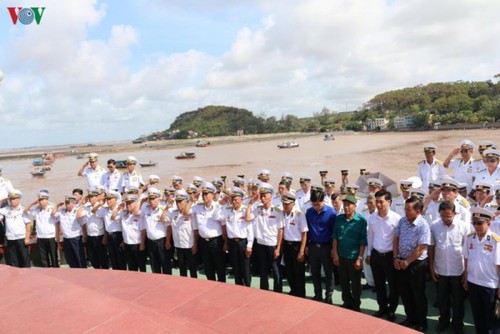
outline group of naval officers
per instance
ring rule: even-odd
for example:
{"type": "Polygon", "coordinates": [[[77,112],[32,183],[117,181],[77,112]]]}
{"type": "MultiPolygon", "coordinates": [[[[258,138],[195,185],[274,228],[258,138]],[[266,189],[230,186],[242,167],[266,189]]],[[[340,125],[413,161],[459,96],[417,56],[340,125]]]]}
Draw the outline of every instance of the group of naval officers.
{"type": "Polygon", "coordinates": [[[338,188],[335,180],[328,177],[326,171],[320,171],[321,181],[315,184],[309,175],[299,177],[300,190],[293,191],[294,176],[287,172],[282,173],[276,189],[270,184],[270,170],[260,169],[256,179],[245,180],[243,174],[234,178],[231,186],[227,186],[225,177],[214,177],[210,182],[196,176],[187,185],[181,176],[172,176],[170,185],[163,188],[157,175],[150,175],[146,183],[136,169],[137,159],[131,156],[127,158],[127,172],[119,172],[113,159],[107,161],[107,171],[98,164],[98,155],[93,153],[77,173],[88,180],[88,190],[75,189],[60,202],[51,203],[49,190],[40,190],[35,202],[21,206],[22,193],[0,174],[0,221],[4,234],[0,233],[1,240],[6,239],[7,264],[18,267],[30,267],[29,246],[33,229],[42,267],[59,267],[58,248],[60,241],[66,261],[71,268],[86,268],[88,264],[97,269],[145,271],[148,257],[154,273],[172,274],[173,262],[177,265],[181,276],[197,277],[200,262],[208,280],[226,281],[226,266],[228,260],[237,285],[250,286],[253,271],[260,277],[260,289],[269,289],[269,275],[273,276],[273,291],[283,292],[283,276],[287,279],[291,295],[305,298],[306,263],[309,269],[314,287],[314,300],[331,304],[335,281],[339,280],[343,307],[360,312],[363,273],[369,287],[375,291],[379,310],[372,315],[395,322],[395,312],[401,297],[406,317],[400,324],[421,331],[427,331],[427,315],[426,276],[435,282],[439,319],[437,331],[444,332],[450,327],[456,333],[463,333],[464,299],[468,294],[477,334],[500,330],[499,323],[494,314],[496,300],[500,298],[498,269],[500,265],[500,151],[493,142],[485,141],[476,144],[464,139],[442,162],[436,158],[437,146],[425,143],[423,150],[425,158],[417,165],[416,176],[399,181],[400,194],[390,192],[382,179],[366,177],[354,184],[347,183],[347,171],[342,171],[342,185],[338,188]],[[366,188],[362,198],[357,193],[364,180],[366,188]],[[453,177],[447,176],[446,169],[453,169],[453,177]],[[473,158],[476,147],[480,157],[473,158]]]}

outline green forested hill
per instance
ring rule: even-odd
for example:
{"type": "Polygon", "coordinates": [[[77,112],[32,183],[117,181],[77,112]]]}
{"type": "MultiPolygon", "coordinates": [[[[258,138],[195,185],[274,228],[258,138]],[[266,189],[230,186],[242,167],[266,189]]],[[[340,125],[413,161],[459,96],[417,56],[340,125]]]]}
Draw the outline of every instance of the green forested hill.
{"type": "Polygon", "coordinates": [[[383,116],[389,120],[389,128],[393,127],[393,119],[398,116],[412,116],[414,121],[414,129],[420,129],[431,128],[432,124],[438,123],[446,124],[492,122],[500,120],[500,74],[495,76],[496,84],[490,80],[482,82],[466,82],[462,81],[442,83],[432,83],[385,92],[375,96],[356,111],[350,112],[337,112],[324,108],[307,118],[299,118],[293,115],[283,115],[280,119],[273,116],[267,117],[263,114],[256,116],[249,110],[228,106],[208,106],[192,111],[185,112],[177,117],[168,130],[164,132],[165,136],[172,135],[176,138],[187,138],[189,130],[195,132],[200,136],[215,136],[234,135],[238,129],[243,129],[245,134],[309,131],[350,130],[361,130],[368,120],[383,116]]]}

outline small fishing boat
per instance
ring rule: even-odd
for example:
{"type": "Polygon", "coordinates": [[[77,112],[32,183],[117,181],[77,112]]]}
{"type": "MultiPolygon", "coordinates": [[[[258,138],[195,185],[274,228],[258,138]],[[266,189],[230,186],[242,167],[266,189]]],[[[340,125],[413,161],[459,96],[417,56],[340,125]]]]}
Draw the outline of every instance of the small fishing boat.
{"type": "Polygon", "coordinates": [[[194,159],[196,157],[195,154],[196,153],[186,152],[182,152],[174,158],[179,159],[194,159]]]}
{"type": "Polygon", "coordinates": [[[39,169],[34,169],[30,170],[30,174],[33,176],[44,176],[44,175],[46,171],[44,168],[37,168],[39,169]]]}
{"type": "Polygon", "coordinates": [[[281,149],[290,148],[294,148],[299,147],[299,144],[297,142],[287,141],[289,142],[284,142],[280,144],[276,145],[281,149]]]}
{"type": "Polygon", "coordinates": [[[150,167],[157,166],[158,163],[156,162],[154,162],[150,160],[147,162],[143,163],[139,163],[141,167],[150,167]]]}

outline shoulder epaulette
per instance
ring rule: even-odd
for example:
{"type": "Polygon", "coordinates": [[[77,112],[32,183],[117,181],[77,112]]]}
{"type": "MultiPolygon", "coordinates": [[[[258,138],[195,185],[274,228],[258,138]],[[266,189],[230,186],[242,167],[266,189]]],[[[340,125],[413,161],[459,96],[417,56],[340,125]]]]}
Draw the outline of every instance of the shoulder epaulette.
{"type": "Polygon", "coordinates": [[[418,163],[419,165],[426,162],[425,158],[424,160],[423,160],[418,163]]]}
{"type": "Polygon", "coordinates": [[[274,206],[274,210],[279,211],[277,212],[282,212],[282,209],[278,206],[274,206]]]}
{"type": "Polygon", "coordinates": [[[465,198],[461,198],[459,201],[460,204],[466,208],[470,208],[470,204],[465,198]]]}
{"type": "Polygon", "coordinates": [[[298,216],[301,216],[302,214],[303,213],[299,210],[295,210],[295,214],[298,216]]]}
{"type": "Polygon", "coordinates": [[[443,162],[439,161],[441,160],[436,160],[436,163],[441,166],[443,166],[443,162]]]}
{"type": "Polygon", "coordinates": [[[476,232],[470,232],[467,236],[467,237],[476,235],[476,232]]]}
{"type": "Polygon", "coordinates": [[[496,242],[500,242],[500,236],[499,236],[495,233],[493,231],[491,235],[492,237],[496,242]]]}
{"type": "Polygon", "coordinates": [[[487,168],[485,168],[483,169],[478,171],[478,173],[481,173],[487,170],[487,168]]]}
{"type": "Polygon", "coordinates": [[[233,209],[233,206],[231,205],[229,205],[225,207],[227,208],[225,209],[229,210],[233,209]]]}
{"type": "Polygon", "coordinates": [[[481,158],[474,158],[473,161],[476,162],[484,160],[481,158]]]}

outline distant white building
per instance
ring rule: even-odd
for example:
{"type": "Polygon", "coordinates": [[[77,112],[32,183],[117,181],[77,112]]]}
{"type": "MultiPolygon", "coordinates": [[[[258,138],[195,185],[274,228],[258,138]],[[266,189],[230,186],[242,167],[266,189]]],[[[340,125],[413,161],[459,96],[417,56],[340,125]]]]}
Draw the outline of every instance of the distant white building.
{"type": "Polygon", "coordinates": [[[373,119],[368,119],[367,122],[367,126],[368,130],[374,130],[378,128],[382,130],[387,128],[388,122],[389,121],[385,118],[377,118],[373,119]]]}
{"type": "Polygon", "coordinates": [[[414,124],[412,116],[401,116],[399,117],[395,117],[394,120],[394,125],[395,129],[400,129],[413,127],[414,124]]]}

